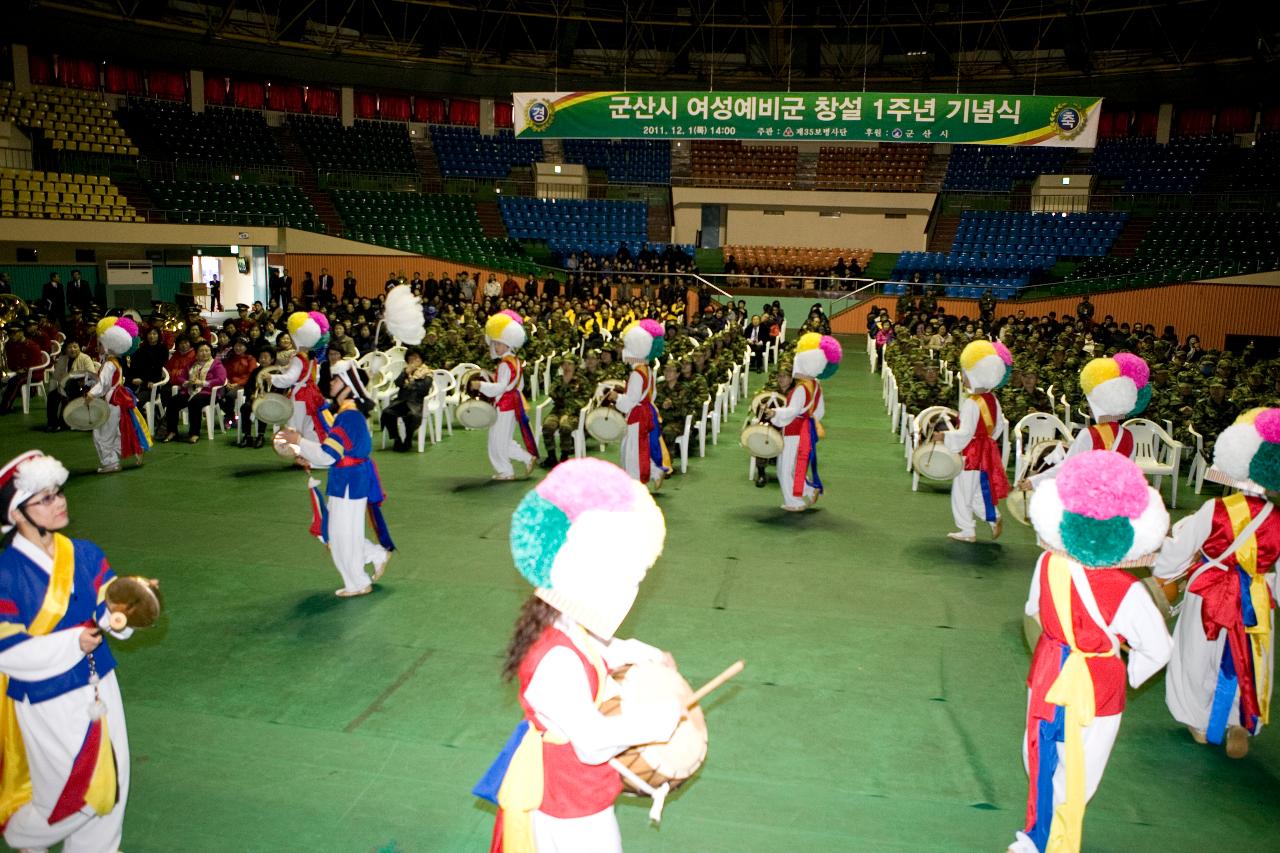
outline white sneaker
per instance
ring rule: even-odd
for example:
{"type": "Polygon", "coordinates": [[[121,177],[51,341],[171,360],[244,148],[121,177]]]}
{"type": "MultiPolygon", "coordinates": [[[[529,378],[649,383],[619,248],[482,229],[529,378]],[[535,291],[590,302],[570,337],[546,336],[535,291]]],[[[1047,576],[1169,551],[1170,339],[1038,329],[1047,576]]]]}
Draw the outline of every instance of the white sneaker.
{"type": "Polygon", "coordinates": [[[344,588],[335,591],[335,595],[339,597],[354,597],[366,595],[372,592],[372,585],[370,585],[358,590],[348,590],[344,588]]]}
{"type": "Polygon", "coordinates": [[[121,469],[120,463],[117,463],[112,465],[97,467],[97,473],[102,474],[119,472],[121,469]]]}
{"type": "Polygon", "coordinates": [[[382,559],[374,564],[371,580],[374,583],[378,582],[383,575],[393,552],[387,550],[382,559]]]}
{"type": "Polygon", "coordinates": [[[973,534],[966,534],[958,531],[948,532],[947,537],[953,540],[963,542],[972,543],[976,541],[976,536],[973,534]]]}

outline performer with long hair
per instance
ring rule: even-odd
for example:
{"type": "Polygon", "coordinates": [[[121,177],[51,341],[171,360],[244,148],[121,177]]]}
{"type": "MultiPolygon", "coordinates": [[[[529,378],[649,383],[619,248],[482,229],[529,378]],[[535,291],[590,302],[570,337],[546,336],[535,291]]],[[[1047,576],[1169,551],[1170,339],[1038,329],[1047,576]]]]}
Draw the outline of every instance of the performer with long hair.
{"type": "Polygon", "coordinates": [[[1218,436],[1214,450],[1214,464],[1207,477],[1240,489],[1237,493],[1205,502],[1198,512],[1176,524],[1152,572],[1173,599],[1177,580],[1191,574],[1174,632],[1175,652],[1166,677],[1166,703],[1174,718],[1188,727],[1197,743],[1225,744],[1228,757],[1241,758],[1248,753],[1250,740],[1268,723],[1274,679],[1274,612],[1277,589],[1276,563],[1280,558],[1280,513],[1275,512],[1274,500],[1280,489],[1280,408],[1251,409],[1218,436]]]}
{"type": "Polygon", "coordinates": [[[366,418],[373,405],[354,360],[344,359],[333,366],[330,387],[331,404],[322,413],[325,424],[322,440],[316,442],[290,427],[283,431],[284,440],[299,447],[298,464],[329,469],[325,503],[319,500],[317,481],[311,480],[313,512],[312,533],[327,543],[331,557],[345,585],[334,593],[340,597],[353,597],[372,593],[372,584],[381,579],[394,547],[380,508],[385,498],[376,466],[371,457],[373,445],[366,418]],[[365,537],[366,517],[379,540],[375,543],[365,537]],[[372,577],[366,573],[366,565],[373,565],[372,577]]]}
{"type": "Polygon", "coordinates": [[[1162,617],[1142,582],[1120,567],[1150,563],[1163,541],[1170,520],[1158,492],[1150,488],[1138,466],[1117,453],[1094,451],[1076,455],[1064,464],[1058,476],[1035,490],[1028,513],[1045,553],[1037,560],[1024,613],[1039,620],[1043,630],[1036,644],[1028,678],[1028,701],[1023,746],[1030,781],[1025,826],[1017,834],[1010,853],[1079,853],[1085,807],[1100,782],[1117,736],[1125,703],[1125,679],[1136,689],[1168,663],[1172,643],[1162,617]],[[1127,647],[1127,663],[1121,656],[1122,644],[1127,647]]]}
{"type": "Polygon", "coordinates": [[[608,672],[629,663],[659,662],[674,666],[670,656],[640,641],[614,636],[637,596],[640,583],[661,552],[665,535],[664,518],[646,488],[610,462],[588,458],[560,463],[522,500],[513,516],[510,538],[515,566],[535,591],[522,608],[507,652],[503,675],[517,680],[524,717],[474,793],[499,805],[491,849],[495,853],[619,853],[623,849],[613,804],[623,785],[609,760],[630,746],[669,740],[685,709],[672,697],[628,702],[619,714],[606,716],[599,708],[618,689],[608,672]],[[601,561],[603,549],[613,556],[601,561]]]}
{"type": "Polygon", "coordinates": [[[664,479],[672,470],[670,453],[662,436],[660,417],[654,403],[656,377],[651,363],[665,352],[664,328],[656,320],[644,319],[630,323],[622,333],[624,362],[632,366],[624,392],[615,398],[614,405],[627,419],[627,427],[620,444],[621,464],[630,476],[655,490],[660,489],[664,479]]]}
{"type": "Polygon", "coordinates": [[[497,411],[497,418],[488,431],[488,455],[497,480],[511,480],[516,478],[512,460],[523,465],[522,478],[531,473],[538,454],[536,439],[528,420],[523,394],[523,364],[516,353],[525,344],[526,336],[523,321],[519,314],[509,309],[490,316],[485,324],[484,331],[491,357],[498,362],[492,381],[480,381],[477,386],[480,393],[492,400],[497,411]],[[513,441],[513,432],[518,427],[521,442],[513,441]]]}
{"type": "Polygon", "coordinates": [[[959,423],[955,429],[936,433],[948,449],[963,455],[964,469],[951,483],[951,504],[956,530],[947,534],[950,539],[966,542],[976,542],[975,516],[989,523],[994,539],[1002,533],[1002,520],[997,503],[1009,493],[1009,485],[998,441],[1008,428],[994,391],[1008,382],[1013,359],[1008,349],[998,341],[976,340],[966,345],[960,356],[960,366],[967,393],[959,408],[959,423]]]}
{"type": "Polygon", "coordinates": [[[823,434],[821,421],[825,415],[825,404],[820,380],[834,376],[842,356],[841,347],[834,337],[808,332],[798,339],[794,356],[792,372],[795,382],[787,392],[785,405],[772,414],[771,423],[783,431],[783,448],[777,460],[778,478],[783,497],[782,509],[800,513],[813,505],[823,493],[823,485],[818,472],[817,445],[823,434]]]}
{"type": "Polygon", "coordinates": [[[133,353],[139,346],[138,328],[131,318],[108,316],[98,322],[97,331],[100,346],[103,352],[103,361],[96,383],[87,390],[87,396],[100,398],[107,402],[111,409],[110,415],[104,423],[93,430],[93,440],[100,462],[98,473],[112,473],[120,470],[122,457],[134,457],[138,466],[143,465],[143,453],[151,449],[152,441],[146,420],[138,409],[136,397],[125,382],[121,358],[133,353]]]}
{"type": "Polygon", "coordinates": [[[1085,395],[1095,423],[1079,431],[1063,457],[1053,466],[1020,482],[1019,489],[1028,490],[1048,479],[1055,477],[1062,461],[1077,454],[1094,450],[1116,451],[1132,461],[1136,456],[1136,446],[1132,433],[1120,422],[1141,414],[1149,404],[1152,394],[1147,363],[1140,357],[1123,351],[1113,357],[1096,358],[1087,363],[1080,373],[1080,385],[1085,395]]]}
{"type": "Polygon", "coordinates": [[[16,849],[43,850],[61,842],[72,853],[94,853],[119,849],[130,781],[130,756],[123,705],[110,646],[102,641],[102,630],[124,640],[133,630],[110,631],[107,588],[116,578],[102,551],[91,542],[68,538],[59,532],[69,524],[68,503],[61,489],[69,474],[59,461],[33,449],[0,467],[0,509],[5,533],[0,549],[0,685],[5,688],[0,704],[0,817],[6,843],[16,849]]]}
{"type": "Polygon", "coordinates": [[[289,316],[287,323],[289,335],[297,349],[282,372],[271,375],[271,383],[274,388],[284,389],[293,402],[293,413],[287,425],[312,441],[323,441],[324,424],[320,414],[324,401],[324,395],[317,385],[318,369],[317,356],[323,354],[329,342],[329,321],[321,312],[295,312],[289,316]]]}

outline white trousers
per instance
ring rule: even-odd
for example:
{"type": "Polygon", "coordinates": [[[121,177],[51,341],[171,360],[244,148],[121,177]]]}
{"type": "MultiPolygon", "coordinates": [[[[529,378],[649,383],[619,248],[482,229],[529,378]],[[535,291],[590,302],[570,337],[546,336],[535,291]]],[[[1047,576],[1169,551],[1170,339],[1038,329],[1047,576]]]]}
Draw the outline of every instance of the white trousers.
{"type": "Polygon", "coordinates": [[[102,468],[120,464],[120,420],[121,412],[120,407],[110,404],[110,414],[106,422],[92,431],[93,440],[102,468]]]}
{"type": "Polygon", "coordinates": [[[327,499],[329,548],[334,563],[343,581],[343,589],[352,592],[364,589],[372,582],[364,566],[383,561],[388,553],[381,545],[366,538],[367,500],[331,496],[327,499]]]}
{"type": "Polygon", "coordinates": [[[525,448],[522,441],[514,441],[513,436],[516,425],[516,411],[498,411],[496,420],[488,432],[488,453],[491,465],[497,475],[512,476],[514,472],[511,460],[515,460],[524,465],[534,460],[525,448]]]}
{"type": "MultiPolygon", "coordinates": [[[[1086,801],[1091,800],[1101,781],[1119,730],[1122,714],[1095,717],[1093,723],[1083,728],[1083,747],[1085,766],[1085,789],[1086,801]]],[[[1053,801],[1055,808],[1066,800],[1065,743],[1050,744],[1057,748],[1058,761],[1053,780],[1053,801]]],[[[1023,832],[1017,832],[1015,841],[1009,848],[1017,853],[1038,853],[1037,849],[1023,832]]],[[[1026,732],[1024,732],[1022,747],[1025,770],[1030,773],[1026,732]]]]}
{"type": "Polygon", "coordinates": [[[595,814],[579,818],[555,818],[535,810],[530,813],[536,853],[623,853],[620,833],[613,806],[595,814]]]}
{"type": "Polygon", "coordinates": [[[784,436],[784,442],[782,450],[777,459],[777,470],[778,480],[783,498],[783,506],[789,508],[800,508],[806,506],[808,501],[812,499],[816,491],[806,483],[803,487],[801,496],[797,497],[793,493],[794,478],[796,473],[798,450],[801,436],[796,436],[784,436]]]}
{"type": "MultiPolygon", "coordinates": [[[[1214,642],[1206,639],[1201,619],[1203,599],[1195,593],[1187,593],[1173,634],[1174,649],[1166,674],[1166,704],[1173,717],[1179,722],[1203,732],[1208,728],[1223,654],[1229,654],[1225,629],[1214,642]]],[[[1274,678],[1274,631],[1265,652],[1263,665],[1256,674],[1260,696],[1271,695],[1274,678]]],[[[1237,687],[1227,719],[1227,726],[1240,726],[1239,703],[1240,694],[1237,687]]]]}
{"type": "MultiPolygon", "coordinates": [[[[975,535],[975,518],[985,521],[987,517],[987,509],[981,485],[982,472],[965,470],[961,472],[952,482],[950,497],[954,522],[958,531],[967,535],[975,535]]],[[[995,518],[999,518],[999,510],[997,509],[995,518]]]]}
{"type": "MultiPolygon", "coordinates": [[[[620,443],[620,455],[622,466],[629,476],[639,481],[641,477],[641,454],[647,454],[651,451],[646,442],[641,441],[639,434],[640,424],[628,424],[620,443]]],[[[661,467],[650,460],[649,477],[651,483],[659,482],[664,478],[664,473],[661,467]]]]}
{"type": "Polygon", "coordinates": [[[315,441],[321,441],[316,432],[313,419],[308,415],[306,404],[300,401],[293,400],[293,413],[288,422],[288,426],[297,430],[302,437],[315,441]]]}
{"type": "Polygon", "coordinates": [[[47,820],[69,776],[73,762],[83,743],[85,732],[92,719],[93,688],[86,686],[38,704],[20,702],[15,704],[17,718],[23,736],[32,782],[32,800],[13,815],[4,832],[5,843],[14,848],[44,849],[63,841],[63,853],[115,853],[120,845],[130,779],[130,757],[126,724],[118,682],[113,671],[100,681],[99,694],[107,709],[107,729],[115,754],[119,800],[114,809],[101,817],[87,807],[51,826],[47,820]]]}

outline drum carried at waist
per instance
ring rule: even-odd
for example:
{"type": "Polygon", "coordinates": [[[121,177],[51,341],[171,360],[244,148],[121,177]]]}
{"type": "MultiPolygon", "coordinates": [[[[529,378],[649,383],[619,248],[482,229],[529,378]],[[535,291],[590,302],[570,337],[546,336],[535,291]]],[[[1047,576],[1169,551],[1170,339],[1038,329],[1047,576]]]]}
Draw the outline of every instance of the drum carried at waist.
{"type": "Polygon", "coordinates": [[[63,410],[63,419],[70,429],[80,431],[91,431],[106,424],[111,415],[111,406],[99,397],[79,397],[68,402],[63,410]]]}
{"type": "MultiPolygon", "coordinates": [[[[1064,458],[1068,445],[1060,438],[1037,443],[1029,450],[1029,460],[1025,471],[1022,476],[1027,477],[1042,473],[1057,464],[1064,458]]],[[[1006,505],[1013,518],[1025,525],[1030,525],[1029,514],[1029,507],[1032,491],[1025,491],[1014,488],[1006,498],[1006,505]]]]}
{"type": "Polygon", "coordinates": [[[751,414],[740,436],[740,444],[744,447],[755,457],[762,459],[775,458],[781,453],[784,441],[782,432],[770,423],[767,416],[769,410],[785,405],[785,398],[777,392],[767,391],[759,394],[751,401],[750,409],[751,414]]]}
{"type": "Polygon", "coordinates": [[[955,428],[959,420],[958,412],[946,407],[936,406],[924,409],[915,418],[916,447],[912,455],[912,468],[920,476],[932,481],[941,482],[951,481],[964,470],[964,461],[960,454],[948,448],[940,439],[940,433],[955,428]]]}
{"type": "Polygon", "coordinates": [[[488,380],[488,374],[480,368],[467,369],[460,375],[458,387],[460,398],[455,414],[462,426],[468,429],[487,429],[497,421],[497,410],[493,403],[480,395],[478,391],[471,390],[471,383],[476,380],[488,380]]]}
{"type": "MultiPolygon", "coordinates": [[[[615,759],[650,786],[656,787],[666,783],[673,789],[690,778],[702,765],[707,754],[708,736],[705,717],[700,706],[694,705],[680,721],[668,742],[634,746],[618,755],[615,759]]],[[[621,714],[627,702],[641,702],[663,696],[672,696],[685,706],[693,697],[693,690],[677,670],[660,663],[641,663],[621,668],[610,675],[619,685],[621,695],[605,700],[600,711],[607,716],[621,714]]],[[[633,794],[643,793],[631,780],[623,776],[624,789],[633,794]]]]}
{"type": "Polygon", "coordinates": [[[592,408],[588,410],[584,423],[584,428],[591,437],[602,443],[615,443],[621,440],[627,429],[627,418],[610,403],[605,402],[606,396],[611,392],[621,393],[625,392],[626,383],[620,380],[604,380],[597,385],[592,408]]]}
{"type": "Polygon", "coordinates": [[[271,390],[270,376],[283,372],[283,367],[273,365],[262,369],[258,374],[256,391],[252,405],[253,418],[274,427],[287,423],[293,415],[293,402],[287,395],[271,390]]]}

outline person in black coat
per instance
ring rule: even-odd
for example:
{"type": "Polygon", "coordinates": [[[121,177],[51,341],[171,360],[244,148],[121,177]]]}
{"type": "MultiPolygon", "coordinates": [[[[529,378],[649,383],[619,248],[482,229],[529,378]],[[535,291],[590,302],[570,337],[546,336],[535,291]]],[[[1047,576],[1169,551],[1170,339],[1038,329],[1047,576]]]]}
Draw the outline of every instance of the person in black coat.
{"type": "MultiPolygon", "coordinates": [[[[152,383],[159,383],[170,354],[163,342],[160,330],[154,326],[146,328],[143,334],[143,341],[134,353],[128,357],[125,376],[130,388],[134,393],[140,406],[150,400],[149,387],[152,383]]],[[[159,394],[158,384],[154,393],[159,394]]]]}
{"type": "Polygon", "coordinates": [[[357,301],[359,297],[357,293],[357,280],[353,275],[351,270],[347,270],[342,283],[343,284],[342,299],[344,302],[349,301],[357,301]]]}
{"type": "Polygon", "coordinates": [[[301,298],[304,305],[309,305],[310,302],[315,299],[316,293],[316,285],[311,273],[308,271],[304,273],[304,278],[301,284],[301,298]]]}
{"type": "Polygon", "coordinates": [[[49,281],[45,283],[42,289],[41,300],[47,316],[61,327],[66,317],[66,290],[61,281],[59,273],[53,271],[49,276],[49,281]]]}
{"type": "MultiPolygon", "coordinates": [[[[317,298],[322,308],[326,308],[332,304],[334,299],[334,290],[335,284],[333,276],[327,272],[327,268],[322,268],[318,282],[317,293],[317,298]]],[[[304,281],[304,290],[307,285],[304,281]]]]}
{"type": "Polygon", "coordinates": [[[80,269],[72,269],[70,279],[66,284],[66,292],[65,296],[68,307],[78,308],[87,312],[92,306],[94,299],[93,285],[81,277],[80,269]]]}

